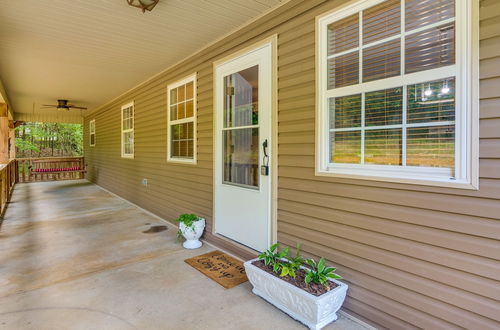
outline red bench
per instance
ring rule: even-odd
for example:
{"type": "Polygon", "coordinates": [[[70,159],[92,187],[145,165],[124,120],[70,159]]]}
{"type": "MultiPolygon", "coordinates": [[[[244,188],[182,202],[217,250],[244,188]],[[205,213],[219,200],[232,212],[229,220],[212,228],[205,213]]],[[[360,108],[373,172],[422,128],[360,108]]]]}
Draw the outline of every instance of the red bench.
{"type": "MultiPolygon", "coordinates": [[[[35,176],[35,181],[38,176],[42,175],[53,174],[76,173],[86,173],[86,164],[84,164],[83,158],[79,157],[80,158],[53,158],[41,159],[33,160],[29,166],[29,174],[35,176]]],[[[73,178],[73,176],[66,176],[62,177],[59,175],[56,177],[50,176],[45,179],[64,179],[73,178]]],[[[83,178],[82,175],[78,177],[83,178]]]]}
{"type": "Polygon", "coordinates": [[[78,167],[68,167],[66,168],[37,168],[32,170],[32,172],[38,173],[57,172],[80,172],[85,170],[78,167]]]}

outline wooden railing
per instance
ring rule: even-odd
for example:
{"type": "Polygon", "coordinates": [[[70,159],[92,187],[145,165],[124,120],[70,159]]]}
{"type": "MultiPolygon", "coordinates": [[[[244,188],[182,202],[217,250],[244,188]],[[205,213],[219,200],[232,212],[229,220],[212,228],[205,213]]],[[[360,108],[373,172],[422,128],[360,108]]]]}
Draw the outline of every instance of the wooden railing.
{"type": "Polygon", "coordinates": [[[17,171],[16,160],[11,160],[6,164],[0,164],[0,214],[4,215],[3,213],[12,193],[14,186],[16,182],[17,171]]]}
{"type": "Polygon", "coordinates": [[[30,182],[47,181],[66,180],[83,179],[85,174],[85,168],[84,157],[46,157],[42,158],[21,158],[17,159],[17,181],[23,183],[30,182]]]}

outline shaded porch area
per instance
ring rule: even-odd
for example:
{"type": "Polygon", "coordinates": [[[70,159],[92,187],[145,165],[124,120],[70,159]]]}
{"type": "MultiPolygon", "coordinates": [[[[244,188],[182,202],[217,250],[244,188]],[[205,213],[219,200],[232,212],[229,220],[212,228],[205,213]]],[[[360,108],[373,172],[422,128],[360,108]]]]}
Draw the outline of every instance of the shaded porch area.
{"type": "MultiPolygon", "coordinates": [[[[16,185],[0,230],[0,328],[7,329],[224,329],[304,329],[302,325],[251,293],[251,286],[248,282],[231,289],[225,289],[184,262],[188,258],[216,249],[208,244],[197,250],[185,250],[175,237],[175,227],[85,180],[74,180],[20,184],[16,185]],[[155,233],[142,233],[155,224],[169,226],[166,231],[155,233]]],[[[324,329],[365,329],[341,314],[339,320],[324,329]]]]}

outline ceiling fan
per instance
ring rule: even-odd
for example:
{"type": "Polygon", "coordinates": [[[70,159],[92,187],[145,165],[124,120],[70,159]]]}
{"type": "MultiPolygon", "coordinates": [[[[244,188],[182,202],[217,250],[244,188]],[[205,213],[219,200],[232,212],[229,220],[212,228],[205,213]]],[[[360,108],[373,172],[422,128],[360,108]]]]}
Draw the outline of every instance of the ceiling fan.
{"type": "Polygon", "coordinates": [[[68,100],[61,99],[57,100],[58,104],[56,105],[43,105],[42,109],[43,108],[55,108],[58,110],[64,110],[68,111],[71,109],[80,109],[84,110],[88,109],[86,107],[82,107],[76,106],[72,104],[68,104],[68,100]]]}

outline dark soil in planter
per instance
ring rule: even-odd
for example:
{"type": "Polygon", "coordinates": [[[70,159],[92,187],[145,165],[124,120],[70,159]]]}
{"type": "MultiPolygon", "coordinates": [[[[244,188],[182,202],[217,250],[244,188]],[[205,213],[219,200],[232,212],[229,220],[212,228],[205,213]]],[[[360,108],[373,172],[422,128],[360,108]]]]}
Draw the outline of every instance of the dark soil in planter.
{"type": "Polygon", "coordinates": [[[283,280],[297,287],[302,289],[307,292],[316,296],[319,296],[323,294],[328,292],[338,286],[337,284],[329,280],[325,285],[313,283],[306,284],[304,280],[306,273],[302,268],[296,272],[296,277],[294,278],[288,275],[281,277],[273,271],[272,266],[266,264],[261,260],[257,260],[252,263],[253,265],[265,271],[270,274],[283,280]]]}

